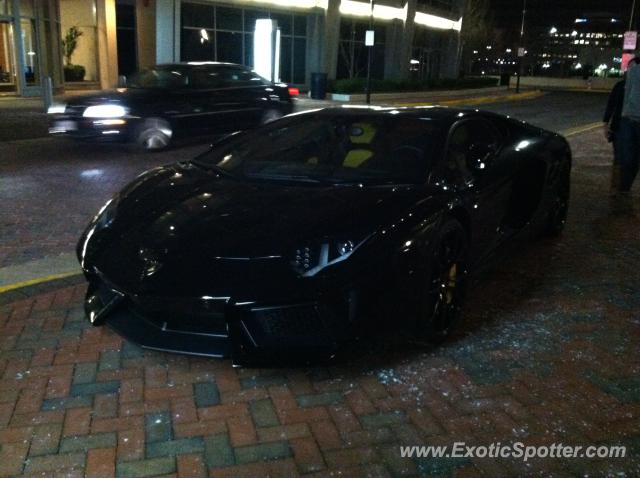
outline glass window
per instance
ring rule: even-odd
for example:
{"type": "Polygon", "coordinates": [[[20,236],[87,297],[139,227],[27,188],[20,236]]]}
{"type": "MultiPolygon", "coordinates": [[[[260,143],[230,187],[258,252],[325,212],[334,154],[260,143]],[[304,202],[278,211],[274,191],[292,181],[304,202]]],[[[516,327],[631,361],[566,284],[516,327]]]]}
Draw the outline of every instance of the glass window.
{"type": "Polygon", "coordinates": [[[292,15],[288,14],[272,13],[271,16],[272,19],[277,21],[277,26],[280,30],[282,35],[292,35],[292,15]]]}
{"type": "Polygon", "coordinates": [[[192,71],[190,75],[191,77],[191,84],[194,88],[201,89],[206,89],[219,88],[224,86],[223,81],[219,72],[208,68],[197,68],[192,71]]]}
{"type": "Polygon", "coordinates": [[[168,68],[158,68],[141,71],[133,75],[128,82],[129,87],[134,88],[151,88],[168,89],[187,86],[189,82],[186,72],[178,68],[166,69],[168,68]]]}
{"type": "MultiPolygon", "coordinates": [[[[64,58],[65,64],[79,65],[84,68],[85,72],[84,80],[89,81],[99,81],[97,45],[97,30],[95,12],[95,1],[60,0],[59,3],[61,26],[61,33],[63,41],[74,26],[78,29],[81,35],[77,38],[76,47],[68,58],[64,58]]],[[[67,71],[66,76],[68,81],[77,80],[72,71],[67,71]]],[[[125,13],[119,10],[118,14],[125,13]]]]}
{"type": "Polygon", "coordinates": [[[294,60],[293,83],[305,83],[306,61],[306,38],[294,38],[294,60]]]}
{"type": "Polygon", "coordinates": [[[20,23],[22,31],[23,60],[24,68],[24,77],[27,85],[36,85],[40,83],[39,60],[37,53],[37,46],[35,20],[23,18],[20,23]]]}
{"type": "Polygon", "coordinates": [[[234,32],[228,32],[218,31],[216,34],[216,39],[218,47],[217,52],[217,61],[225,62],[238,63],[242,63],[242,33],[234,32]]]}
{"type": "Polygon", "coordinates": [[[35,12],[34,7],[33,0],[20,0],[19,4],[19,8],[20,16],[27,17],[35,17],[35,12]]]}
{"type": "Polygon", "coordinates": [[[257,19],[262,18],[269,18],[269,14],[267,11],[259,10],[244,10],[244,32],[255,32],[255,24],[257,19]]]}
{"type": "Polygon", "coordinates": [[[183,3],[181,11],[182,27],[193,27],[214,28],[214,8],[213,6],[198,4],[183,3]]]}
{"type": "Polygon", "coordinates": [[[183,28],[181,34],[181,59],[184,61],[215,61],[215,33],[213,30],[199,29],[189,29],[183,28]]]}
{"type": "Polygon", "coordinates": [[[280,80],[284,82],[292,82],[293,75],[292,68],[292,44],[293,42],[291,37],[281,37],[280,69],[280,80]]]}
{"type": "Polygon", "coordinates": [[[224,87],[238,87],[262,85],[265,83],[265,80],[253,72],[247,70],[236,68],[220,68],[218,71],[224,87]]]}
{"type": "Polygon", "coordinates": [[[265,128],[251,132],[251,140],[247,141],[246,134],[241,134],[229,140],[197,160],[204,165],[216,165],[241,178],[248,179],[300,181],[305,182],[362,182],[378,184],[389,183],[424,183],[432,168],[432,160],[438,157],[440,126],[437,122],[412,118],[402,118],[373,116],[321,117],[311,114],[279,121],[265,128]]]}
{"type": "Polygon", "coordinates": [[[244,35],[244,60],[243,64],[250,67],[253,67],[254,60],[253,59],[253,55],[254,41],[253,34],[248,33],[244,35]]]}
{"type": "Polygon", "coordinates": [[[295,15],[294,18],[294,34],[298,36],[306,36],[307,26],[307,20],[306,16],[300,15],[295,15]]]}
{"type": "Polygon", "coordinates": [[[11,24],[9,23],[0,22],[0,86],[11,86],[15,87],[16,78],[16,70],[13,53],[13,29],[11,24]]]}
{"type": "Polygon", "coordinates": [[[216,29],[242,31],[242,9],[233,8],[217,7],[216,10],[216,29]]]}

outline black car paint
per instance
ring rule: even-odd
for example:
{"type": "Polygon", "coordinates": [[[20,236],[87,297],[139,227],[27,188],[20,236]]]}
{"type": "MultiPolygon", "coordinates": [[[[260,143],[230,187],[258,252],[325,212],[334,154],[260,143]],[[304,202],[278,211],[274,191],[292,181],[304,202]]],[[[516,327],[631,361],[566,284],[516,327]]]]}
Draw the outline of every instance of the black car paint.
{"type": "MultiPolygon", "coordinates": [[[[51,121],[54,126],[60,122],[71,121],[76,123],[78,129],[67,131],[64,135],[78,139],[114,142],[135,142],[139,126],[147,119],[154,118],[165,120],[170,124],[174,137],[178,138],[206,133],[221,134],[257,126],[266,111],[274,110],[283,115],[289,114],[293,107],[292,100],[286,85],[269,83],[265,81],[262,85],[215,88],[197,88],[193,86],[186,86],[178,88],[124,88],[71,98],[68,102],[64,112],[52,115],[51,121]],[[99,125],[100,118],[83,118],[83,111],[90,106],[107,104],[119,105],[129,109],[124,125],[99,125]],[[118,131],[114,134],[104,134],[105,131],[118,131]]],[[[248,71],[244,66],[222,63],[200,63],[193,65],[185,63],[171,65],[160,65],[156,68],[168,69],[175,67],[189,72],[196,69],[236,68],[240,71],[248,71]]]]}
{"type": "MultiPolygon", "coordinates": [[[[124,189],[111,208],[108,228],[99,226],[103,217],[96,216],[78,244],[78,256],[90,284],[89,296],[99,288],[115,289],[129,304],[112,318],[100,316],[124,335],[151,348],[215,356],[233,355],[236,362],[249,363],[252,356],[268,359],[295,351],[310,355],[317,351],[334,350],[347,339],[372,325],[368,322],[374,313],[410,314],[422,278],[428,272],[431,242],[444,218],[458,219],[469,233],[471,271],[481,267],[508,238],[544,223],[551,202],[558,170],[570,167],[571,155],[567,142],[558,135],[497,115],[461,110],[437,109],[407,109],[401,115],[421,115],[443,122],[451,132],[462,122],[479,119],[497,124],[507,137],[483,170],[474,169],[472,180],[462,185],[448,183],[443,172],[444,153],[425,184],[362,186],[239,181],[189,161],[150,170],[124,189]],[[307,278],[294,269],[292,262],[295,249],[346,238],[358,245],[350,257],[307,278]],[[264,310],[284,310],[297,305],[331,323],[324,332],[270,335],[258,320],[264,310]],[[544,170],[538,205],[523,222],[510,220],[519,193],[513,186],[532,169],[544,170]],[[217,310],[222,318],[208,337],[194,329],[172,332],[180,316],[207,316],[207,306],[217,310]],[[160,310],[164,315],[153,326],[140,323],[160,310]],[[319,306],[331,309],[324,317],[318,311],[319,306]]],[[[314,114],[341,116],[363,112],[331,108],[314,114]]],[[[372,115],[389,114],[389,110],[370,110],[372,115]]]]}

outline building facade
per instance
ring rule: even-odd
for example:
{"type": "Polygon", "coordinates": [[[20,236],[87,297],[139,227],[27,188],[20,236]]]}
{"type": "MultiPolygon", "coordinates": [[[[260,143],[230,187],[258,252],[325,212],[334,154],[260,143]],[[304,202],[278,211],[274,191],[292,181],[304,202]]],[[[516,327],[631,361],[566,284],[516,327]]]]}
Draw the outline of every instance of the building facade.
{"type": "Polygon", "coordinates": [[[57,89],[110,88],[117,86],[120,77],[156,64],[185,61],[224,61],[253,66],[255,20],[267,18],[275,21],[279,32],[279,80],[296,85],[308,85],[313,72],[327,73],[329,79],[356,78],[366,75],[368,49],[365,45],[365,33],[371,26],[375,33],[371,76],[382,79],[422,79],[456,77],[458,70],[459,41],[463,0],[380,0],[375,2],[371,16],[371,3],[352,0],[235,0],[221,1],[199,0],[0,0],[0,91],[26,95],[41,94],[43,80],[50,76],[57,89]]]}

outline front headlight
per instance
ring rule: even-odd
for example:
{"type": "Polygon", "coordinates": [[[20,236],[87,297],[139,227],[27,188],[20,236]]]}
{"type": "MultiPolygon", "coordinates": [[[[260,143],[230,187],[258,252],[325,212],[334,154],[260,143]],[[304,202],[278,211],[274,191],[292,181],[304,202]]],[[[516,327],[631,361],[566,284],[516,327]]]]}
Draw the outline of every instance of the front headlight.
{"type": "Polygon", "coordinates": [[[66,104],[52,104],[52,105],[48,107],[47,112],[49,114],[60,114],[64,113],[66,108],[66,104]]]}
{"type": "Polygon", "coordinates": [[[303,276],[313,276],[325,268],[343,261],[350,257],[352,254],[364,241],[356,245],[350,240],[336,240],[319,244],[301,247],[296,249],[292,262],[292,266],[297,272],[303,276]]]}
{"type": "Polygon", "coordinates": [[[117,105],[106,104],[104,105],[100,105],[90,106],[85,109],[83,113],[83,117],[96,118],[117,118],[126,116],[127,110],[123,106],[117,105]]]}

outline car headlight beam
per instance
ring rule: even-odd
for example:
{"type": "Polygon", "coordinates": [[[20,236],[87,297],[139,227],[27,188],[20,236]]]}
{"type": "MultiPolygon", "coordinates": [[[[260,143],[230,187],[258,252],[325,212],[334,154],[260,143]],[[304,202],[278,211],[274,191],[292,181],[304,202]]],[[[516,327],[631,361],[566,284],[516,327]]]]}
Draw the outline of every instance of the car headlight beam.
{"type": "Polygon", "coordinates": [[[83,117],[94,118],[118,118],[126,116],[127,112],[126,108],[122,106],[113,104],[105,104],[103,105],[98,105],[90,106],[85,109],[83,113],[83,117]]]}

